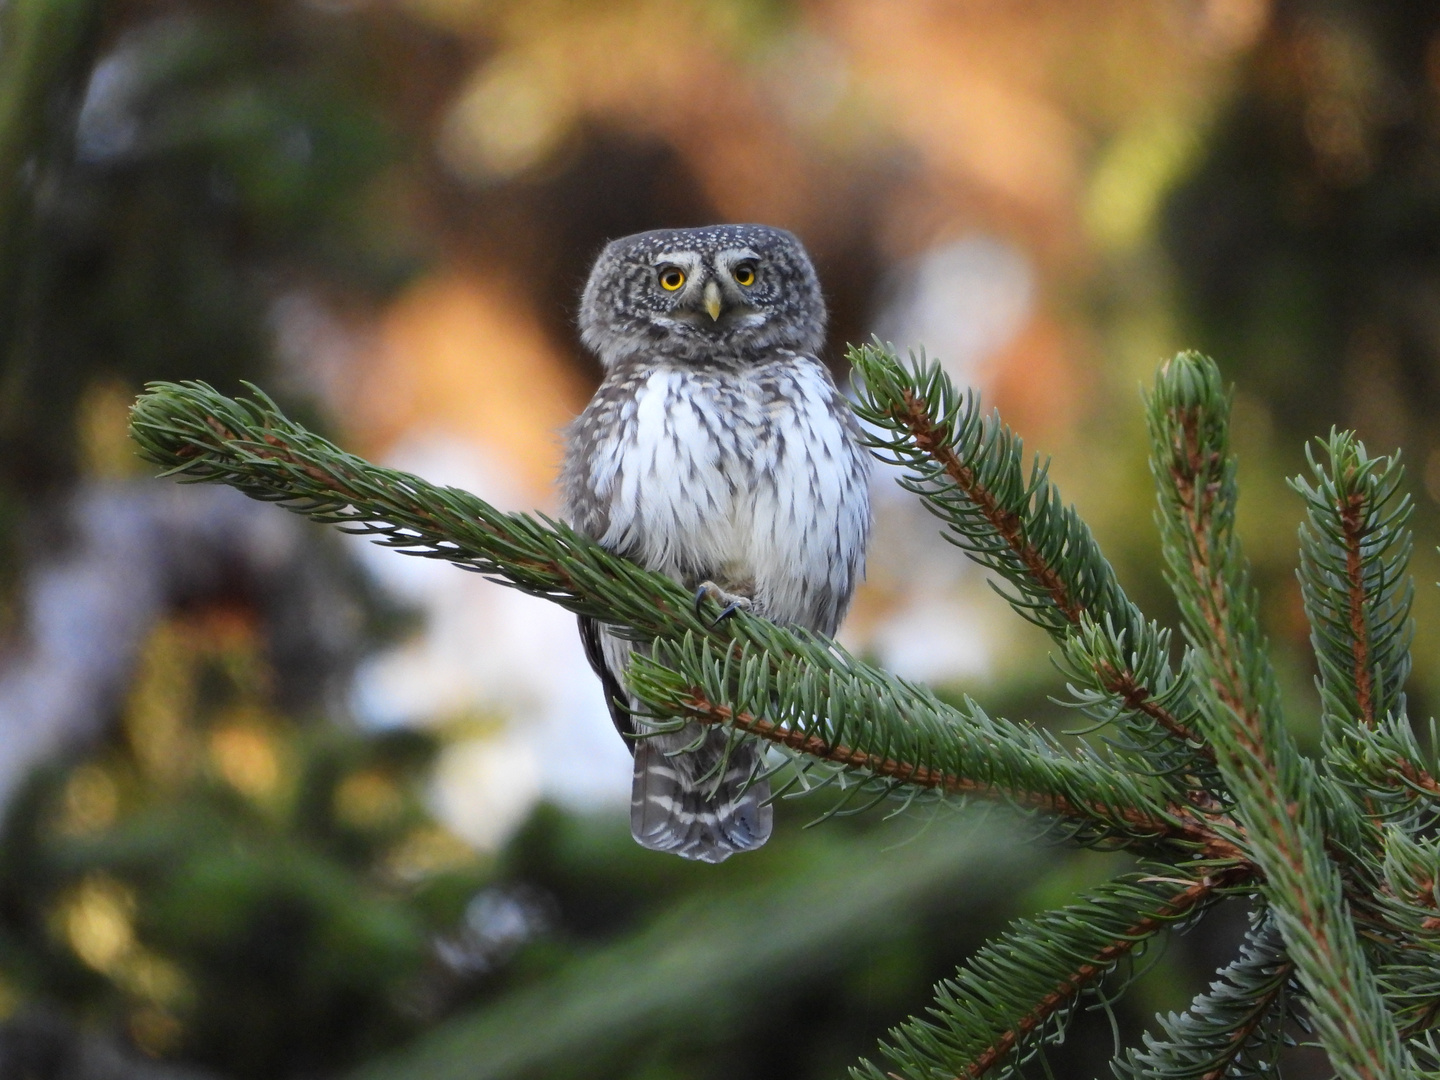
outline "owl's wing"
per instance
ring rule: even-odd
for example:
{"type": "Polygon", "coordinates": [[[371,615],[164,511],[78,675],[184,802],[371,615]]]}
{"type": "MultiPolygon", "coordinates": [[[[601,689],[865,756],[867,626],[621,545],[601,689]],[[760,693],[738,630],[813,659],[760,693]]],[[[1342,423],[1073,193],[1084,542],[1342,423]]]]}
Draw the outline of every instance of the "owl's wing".
{"type": "Polygon", "coordinates": [[[616,674],[607,664],[602,645],[603,628],[598,620],[583,615],[578,617],[580,634],[587,660],[601,681],[605,698],[613,723],[633,755],[635,750],[635,727],[627,702],[627,696],[616,674]]]}

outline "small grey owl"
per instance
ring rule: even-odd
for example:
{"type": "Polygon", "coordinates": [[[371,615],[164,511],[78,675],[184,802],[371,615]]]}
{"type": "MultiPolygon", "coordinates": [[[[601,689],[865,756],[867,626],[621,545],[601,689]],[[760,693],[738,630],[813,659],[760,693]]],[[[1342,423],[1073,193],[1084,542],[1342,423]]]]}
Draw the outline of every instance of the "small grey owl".
{"type": "MultiPolygon", "coordinates": [[[[599,255],[583,294],[579,320],[583,343],[599,357],[607,374],[589,405],[567,431],[567,454],[561,478],[567,520],[608,549],[692,588],[770,619],[833,635],[861,578],[869,528],[868,465],[850,409],[817,356],[827,319],[820,288],[807,253],[791,233],[755,224],[646,232],[611,242],[599,255]]],[[[768,784],[757,776],[761,753],[749,739],[728,750],[727,732],[690,725],[682,731],[641,737],[623,681],[633,644],[584,616],[579,625],[589,660],[601,679],[613,720],[634,754],[631,832],[642,846],[712,863],[763,844],[772,830],[768,784]]]]}

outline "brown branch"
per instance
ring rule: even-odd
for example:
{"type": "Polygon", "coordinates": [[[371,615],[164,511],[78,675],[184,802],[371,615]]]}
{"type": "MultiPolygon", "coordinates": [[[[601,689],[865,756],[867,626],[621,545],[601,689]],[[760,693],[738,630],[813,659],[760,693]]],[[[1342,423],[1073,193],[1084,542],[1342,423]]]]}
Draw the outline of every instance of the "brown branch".
{"type": "MultiPolygon", "coordinates": [[[[1373,729],[1376,724],[1370,636],[1365,613],[1367,593],[1364,577],[1362,548],[1364,537],[1364,494],[1352,493],[1336,510],[1341,524],[1346,555],[1346,573],[1352,658],[1358,720],[1364,727],[1373,729]]],[[[1395,765],[1402,779],[1412,787],[1434,798],[1440,798],[1440,782],[1422,767],[1402,759],[1395,765]]]]}
{"type": "Polygon", "coordinates": [[[1100,673],[1103,684],[1109,691],[1116,694],[1128,707],[1149,717],[1174,736],[1190,744],[1193,750],[1202,757],[1211,762],[1215,760],[1214,749],[1203,743],[1199,734],[1153,700],[1150,690],[1137,681],[1132,670],[1117,671],[1105,664],[1100,673]]]}
{"type": "Polygon", "coordinates": [[[1166,924],[1190,912],[1218,888],[1243,880],[1245,874],[1236,866],[1194,883],[1168,901],[1159,911],[1140,920],[1060,983],[1015,1024],[976,1058],[960,1076],[969,1080],[977,1080],[1007,1056],[1022,1039],[1088,986],[1102,976],[1120,959],[1166,924]]]}
{"type": "Polygon", "coordinates": [[[1373,729],[1375,723],[1369,637],[1365,613],[1366,594],[1361,549],[1363,538],[1363,516],[1364,496],[1354,492],[1339,510],[1346,551],[1346,567],[1356,700],[1360,723],[1373,729]]]}
{"type": "Polygon", "coordinates": [[[680,700],[686,715],[702,723],[716,725],[726,724],[764,740],[847,768],[866,771],[872,775],[951,794],[1008,800],[1021,808],[1061,817],[1093,821],[1114,818],[1138,832],[1198,846],[1204,859],[1252,866],[1240,848],[1220,835],[1215,826],[1234,824],[1222,816],[1199,821],[1190,809],[1172,805],[1166,809],[1171,819],[1151,817],[1132,808],[1089,807],[1061,796],[1035,791],[1014,791],[916,764],[877,756],[843,745],[833,745],[818,736],[786,728],[770,720],[735,711],[729,706],[713,702],[700,687],[691,687],[680,700]]]}
{"type": "MultiPolygon", "coordinates": [[[[1350,628],[1352,636],[1353,677],[1355,682],[1358,719],[1363,726],[1374,729],[1375,724],[1375,710],[1370,638],[1365,612],[1367,596],[1363,569],[1362,546],[1364,538],[1364,495],[1354,492],[1337,510],[1343,532],[1346,555],[1346,572],[1350,628]]],[[[1407,783],[1433,797],[1440,797],[1440,783],[1426,770],[1412,762],[1401,760],[1396,768],[1407,783]]]]}
{"type": "MultiPolygon", "coordinates": [[[[1297,881],[1307,879],[1309,872],[1295,820],[1299,809],[1284,789],[1264,733],[1263,719],[1246,691],[1245,678],[1235,665],[1245,646],[1231,639],[1227,591],[1223,573],[1213,564],[1216,557],[1225,553],[1211,551],[1211,517],[1219,484],[1218,453],[1203,451],[1198,430],[1199,411],[1191,408],[1178,417],[1181,441],[1174,445],[1170,470],[1189,536],[1191,573],[1200,591],[1199,605],[1211,635],[1210,655],[1218,670],[1210,685],[1219,700],[1240,720],[1234,735],[1256,762],[1252,782],[1257,786],[1258,804],[1268,816],[1266,831],[1274,838],[1276,855],[1284,861],[1297,881]]],[[[1314,897],[1305,889],[1294,895],[1295,914],[1320,951],[1334,959],[1337,948],[1330,935],[1330,926],[1314,905],[1314,897]]],[[[1405,762],[1400,771],[1418,787],[1437,791],[1436,780],[1405,762]]],[[[1348,862],[1349,854],[1326,841],[1326,851],[1336,864],[1348,862]]],[[[1350,902],[1363,905],[1364,900],[1345,889],[1350,902]]],[[[1358,580],[1359,567],[1356,563],[1352,586],[1358,580]]],[[[1364,640],[1362,610],[1359,640],[1364,640]]],[[[1249,823],[1259,831],[1261,822],[1249,823]]]]}
{"type": "Polygon", "coordinates": [[[1214,566],[1216,553],[1211,550],[1209,529],[1219,482],[1215,477],[1219,454],[1203,451],[1199,431],[1199,409],[1186,409],[1180,418],[1181,443],[1172,445],[1171,477],[1190,540],[1190,572],[1200,591],[1200,608],[1213,644],[1211,655],[1223,672],[1224,682],[1216,680],[1212,683],[1216,695],[1242,722],[1241,738],[1249,749],[1268,761],[1261,735],[1259,718],[1254,715],[1243,693],[1243,677],[1235,665],[1237,650],[1229,635],[1229,604],[1223,577],[1214,566]]]}
{"type": "Polygon", "coordinates": [[[1069,588],[1060,573],[1048,564],[1040,553],[1025,537],[1023,522],[1019,514],[1001,507],[993,492],[979,483],[973,470],[961,460],[929,415],[925,401],[908,389],[903,393],[908,413],[902,417],[918,447],[940,463],[950,478],[980,510],[1069,622],[1078,624],[1083,610],[1070,594],[1069,588]]]}
{"type": "MultiPolygon", "coordinates": [[[[1289,899],[1294,906],[1291,912],[1304,928],[1305,935],[1320,953],[1327,957],[1330,969],[1345,982],[1345,989],[1331,994],[1335,1007],[1344,1013],[1346,1023],[1354,1027],[1359,1023],[1354,1004],[1357,998],[1348,980],[1350,973],[1340,960],[1338,946],[1332,938],[1330,926],[1316,907],[1315,898],[1310,890],[1298,887],[1289,899]]],[[[1272,768],[1259,779],[1269,787],[1266,805],[1279,812],[1274,814],[1266,830],[1276,840],[1275,849],[1278,857],[1288,863],[1292,880],[1303,881],[1309,878],[1311,868],[1307,865],[1293,828],[1300,809],[1295,802],[1284,802],[1272,768]]],[[[1307,986],[1312,995],[1317,991],[1307,986]]]]}
{"type": "MultiPolygon", "coordinates": [[[[1069,623],[1078,625],[1085,609],[1074,597],[1060,572],[1050,565],[1025,535],[1023,522],[1019,514],[1001,507],[993,492],[979,482],[974,470],[962,461],[929,414],[926,401],[907,389],[903,395],[907,412],[895,418],[905,423],[916,446],[941,464],[947,476],[979,509],[991,526],[1021,562],[1069,623]]],[[[1133,672],[1107,670],[1100,673],[1106,690],[1117,695],[1128,708],[1148,716],[1171,734],[1195,747],[1202,755],[1213,761],[1213,751],[1203,743],[1194,731],[1153,700],[1151,692],[1136,680],[1133,672]]]]}

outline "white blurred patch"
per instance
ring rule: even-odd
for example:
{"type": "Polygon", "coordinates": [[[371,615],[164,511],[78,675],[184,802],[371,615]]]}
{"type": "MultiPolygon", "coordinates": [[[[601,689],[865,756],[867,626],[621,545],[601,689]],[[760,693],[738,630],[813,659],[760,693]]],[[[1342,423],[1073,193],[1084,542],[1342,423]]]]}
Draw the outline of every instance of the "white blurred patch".
{"type": "Polygon", "coordinates": [[[291,289],[281,294],[272,302],[267,315],[278,366],[277,376],[283,389],[300,397],[315,397],[330,403],[344,402],[355,371],[361,369],[365,348],[374,346],[360,327],[345,324],[316,294],[303,289],[291,289]]]}
{"type": "Polygon", "coordinates": [[[991,673],[993,642],[987,640],[984,626],[958,595],[951,593],[941,593],[931,596],[912,596],[900,614],[880,625],[872,637],[871,646],[884,669],[902,678],[935,684],[943,684],[961,679],[981,678],[991,673]]]}
{"type": "Polygon", "coordinates": [[[939,361],[960,386],[973,385],[983,364],[1012,341],[1023,327],[1032,312],[1035,284],[1030,262],[1018,247],[992,236],[973,235],[931,249],[893,272],[888,289],[890,297],[876,321],[875,332],[882,340],[895,344],[903,358],[908,350],[924,350],[926,355],[939,361]]]}
{"type": "Polygon", "coordinates": [[[432,781],[434,809],[451,830],[478,849],[496,850],[519,824],[542,792],[543,751],[513,726],[499,737],[469,739],[447,746],[437,763],[432,781]]]}
{"type": "Polygon", "coordinates": [[[123,48],[106,57],[95,66],[88,84],[76,124],[77,157],[88,163],[107,162],[127,154],[135,147],[140,131],[139,117],[135,115],[133,99],[138,92],[140,80],[133,57],[123,48]]]}
{"type": "MultiPolygon", "coordinates": [[[[883,611],[859,633],[846,634],[847,644],[874,653],[883,666],[901,676],[936,684],[986,678],[1009,639],[987,624],[996,608],[976,592],[984,588],[967,556],[941,537],[942,523],[896,483],[901,470],[878,465],[871,480],[875,525],[868,563],[869,584],[883,599],[883,611]]],[[[938,246],[897,269],[888,287],[890,299],[875,322],[876,335],[898,347],[902,361],[910,349],[939,361],[960,389],[978,384],[988,362],[1014,340],[1032,315],[1035,286],[1033,271],[1023,251],[1002,240],[976,235],[938,246]]]]}

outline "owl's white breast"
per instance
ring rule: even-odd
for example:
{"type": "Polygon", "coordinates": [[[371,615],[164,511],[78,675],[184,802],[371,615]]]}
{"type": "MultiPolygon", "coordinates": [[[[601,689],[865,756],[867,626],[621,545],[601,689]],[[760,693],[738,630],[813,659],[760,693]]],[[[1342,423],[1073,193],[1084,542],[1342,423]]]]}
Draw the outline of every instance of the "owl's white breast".
{"type": "Polygon", "coordinates": [[[689,585],[705,578],[752,596],[767,617],[832,632],[861,573],[869,517],[865,459],[835,408],[836,392],[823,367],[806,357],[725,374],[662,366],[652,372],[620,413],[621,434],[593,457],[589,476],[592,492],[608,509],[608,528],[600,542],[689,585]]]}

